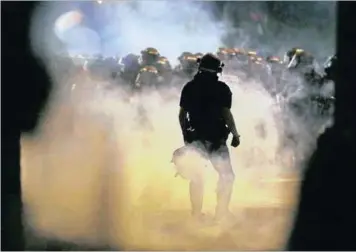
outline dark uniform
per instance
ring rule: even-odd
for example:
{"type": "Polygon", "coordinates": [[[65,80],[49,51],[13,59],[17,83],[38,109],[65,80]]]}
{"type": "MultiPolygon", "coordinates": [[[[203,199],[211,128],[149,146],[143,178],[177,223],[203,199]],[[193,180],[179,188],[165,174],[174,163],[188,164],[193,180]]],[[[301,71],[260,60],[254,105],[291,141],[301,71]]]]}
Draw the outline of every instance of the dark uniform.
{"type": "Polygon", "coordinates": [[[186,84],[183,89],[181,94],[180,105],[183,109],[189,113],[189,124],[195,129],[194,133],[190,133],[186,140],[190,142],[193,140],[206,140],[211,142],[218,146],[225,143],[228,133],[229,133],[222,116],[222,108],[225,107],[231,109],[232,101],[232,94],[229,87],[224,82],[218,81],[218,77],[207,76],[203,74],[199,74],[194,77],[194,79],[186,84]]]}
{"type": "MultiPolygon", "coordinates": [[[[226,143],[230,131],[226,124],[223,113],[224,109],[231,110],[232,100],[232,92],[226,83],[219,81],[216,72],[200,67],[200,71],[195,75],[194,79],[187,83],[182,90],[180,102],[180,106],[184,113],[184,121],[182,127],[184,141],[186,145],[195,147],[203,156],[209,159],[215,169],[219,174],[219,178],[216,213],[217,217],[225,215],[228,211],[228,207],[231,196],[234,178],[234,173],[231,164],[229,152],[226,143]]],[[[201,213],[203,197],[203,191],[200,179],[193,178],[191,181],[190,189],[193,215],[201,213]]],[[[221,69],[219,65],[216,69],[221,69]]]]}

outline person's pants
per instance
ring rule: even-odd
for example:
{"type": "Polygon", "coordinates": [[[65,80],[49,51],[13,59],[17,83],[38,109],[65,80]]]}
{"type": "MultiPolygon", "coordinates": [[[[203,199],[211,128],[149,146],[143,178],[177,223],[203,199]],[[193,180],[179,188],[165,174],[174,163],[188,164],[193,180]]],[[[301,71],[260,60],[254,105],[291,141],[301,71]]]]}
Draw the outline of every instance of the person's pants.
{"type": "MultiPolygon", "coordinates": [[[[224,216],[223,215],[228,212],[228,209],[231,198],[233,188],[233,184],[235,176],[232,167],[228,148],[225,142],[223,143],[212,143],[208,141],[196,141],[190,144],[190,146],[195,148],[201,154],[211,162],[214,169],[218,172],[219,178],[217,190],[217,196],[216,217],[224,216]]],[[[203,182],[201,177],[190,180],[190,193],[192,208],[192,213],[197,214],[201,213],[203,200],[203,182]]]]}

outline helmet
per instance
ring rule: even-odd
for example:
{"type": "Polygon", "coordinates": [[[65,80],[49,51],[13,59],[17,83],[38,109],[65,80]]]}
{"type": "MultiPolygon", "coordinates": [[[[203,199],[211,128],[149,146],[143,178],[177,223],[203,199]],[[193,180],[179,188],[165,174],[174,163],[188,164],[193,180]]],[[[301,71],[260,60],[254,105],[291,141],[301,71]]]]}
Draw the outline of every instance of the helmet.
{"type": "Polygon", "coordinates": [[[220,47],[216,53],[216,55],[220,58],[218,59],[224,60],[228,60],[232,59],[235,55],[235,53],[234,49],[222,47],[220,47]]]}
{"type": "Polygon", "coordinates": [[[196,63],[197,59],[197,57],[193,54],[189,55],[185,55],[182,59],[183,61],[192,62],[196,63]]]}
{"type": "Polygon", "coordinates": [[[251,61],[254,61],[258,56],[257,52],[255,51],[250,50],[246,52],[247,56],[249,57],[251,61]]]}
{"type": "Polygon", "coordinates": [[[254,57],[251,59],[253,63],[259,64],[263,64],[264,60],[263,57],[257,56],[255,57],[254,57]]]}
{"type": "Polygon", "coordinates": [[[199,64],[199,71],[205,71],[210,72],[221,73],[224,66],[224,63],[221,62],[219,58],[214,55],[210,53],[206,54],[202,57],[197,59],[197,63],[199,64]]]}
{"type": "Polygon", "coordinates": [[[195,53],[194,56],[198,58],[200,58],[204,56],[204,54],[199,52],[197,53],[195,53]]]}
{"type": "Polygon", "coordinates": [[[236,54],[246,54],[246,51],[244,49],[238,48],[233,48],[233,50],[235,53],[236,54]]]}
{"type": "Polygon", "coordinates": [[[267,56],[266,59],[267,62],[270,63],[277,63],[281,64],[282,62],[282,61],[279,57],[275,56],[267,56]]]}
{"type": "Polygon", "coordinates": [[[305,50],[295,47],[287,51],[285,55],[287,58],[291,58],[292,57],[296,54],[299,53],[301,53],[305,50]]]}
{"type": "Polygon", "coordinates": [[[307,65],[312,65],[314,62],[314,57],[309,53],[302,49],[298,48],[293,48],[287,52],[285,56],[285,60],[287,64],[288,62],[288,68],[297,67],[300,65],[309,66],[307,65]]]}
{"type": "Polygon", "coordinates": [[[239,48],[234,48],[235,56],[238,61],[239,62],[243,63],[243,62],[247,63],[250,56],[248,55],[246,50],[239,48]]]}
{"type": "Polygon", "coordinates": [[[160,55],[159,51],[156,48],[150,47],[147,48],[141,51],[141,56],[144,61],[148,61],[153,62],[157,60],[158,60],[158,59],[160,55]]]}
{"type": "Polygon", "coordinates": [[[161,55],[158,59],[158,62],[156,63],[164,65],[165,64],[169,63],[168,59],[166,57],[162,56],[161,55]]]}
{"type": "Polygon", "coordinates": [[[250,57],[257,56],[257,52],[252,50],[248,50],[250,51],[247,51],[247,55],[252,56],[250,57]]]}
{"type": "Polygon", "coordinates": [[[148,54],[155,55],[159,55],[159,53],[157,49],[152,47],[149,47],[141,51],[142,54],[148,54]]]}
{"type": "Polygon", "coordinates": [[[179,176],[187,180],[193,180],[198,177],[202,175],[202,171],[200,168],[204,166],[205,164],[204,158],[202,158],[202,155],[197,149],[186,145],[176,150],[173,153],[173,154],[171,162],[174,164],[176,171],[175,177],[179,176]]]}
{"type": "Polygon", "coordinates": [[[194,54],[190,52],[186,51],[182,52],[182,53],[178,58],[178,60],[182,61],[183,60],[187,57],[193,56],[194,58],[194,54]]]}
{"type": "Polygon", "coordinates": [[[227,48],[223,47],[219,47],[217,51],[217,53],[219,53],[226,54],[227,52],[227,48]]]}
{"type": "Polygon", "coordinates": [[[158,71],[156,67],[154,66],[149,65],[142,67],[140,70],[141,74],[142,72],[146,72],[154,74],[158,74],[158,71]]]}

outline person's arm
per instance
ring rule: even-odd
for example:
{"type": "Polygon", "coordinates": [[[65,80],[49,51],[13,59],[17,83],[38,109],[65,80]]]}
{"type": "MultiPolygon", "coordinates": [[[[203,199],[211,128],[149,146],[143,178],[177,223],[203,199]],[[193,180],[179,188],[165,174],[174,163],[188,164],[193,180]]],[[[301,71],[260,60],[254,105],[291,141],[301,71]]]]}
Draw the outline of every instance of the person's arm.
{"type": "Polygon", "coordinates": [[[228,108],[223,108],[223,117],[227,126],[229,130],[232,134],[235,137],[239,137],[239,135],[236,128],[235,121],[230,109],[228,108]]]}
{"type": "Polygon", "coordinates": [[[185,124],[186,112],[183,107],[180,107],[179,114],[179,121],[182,132],[184,135],[185,128],[185,124]]]}
{"type": "Polygon", "coordinates": [[[221,104],[223,109],[222,113],[225,123],[230,131],[234,137],[239,137],[239,135],[237,131],[234,118],[231,112],[232,102],[232,93],[226,84],[225,84],[227,89],[226,90],[226,95],[223,97],[226,97],[222,100],[222,104],[221,104]]]}
{"type": "Polygon", "coordinates": [[[185,140],[186,132],[186,124],[185,126],[187,113],[186,107],[187,107],[189,103],[188,101],[189,101],[186,90],[186,86],[184,86],[182,91],[181,94],[180,101],[179,106],[180,104],[179,116],[178,116],[181,129],[183,137],[185,140]]]}

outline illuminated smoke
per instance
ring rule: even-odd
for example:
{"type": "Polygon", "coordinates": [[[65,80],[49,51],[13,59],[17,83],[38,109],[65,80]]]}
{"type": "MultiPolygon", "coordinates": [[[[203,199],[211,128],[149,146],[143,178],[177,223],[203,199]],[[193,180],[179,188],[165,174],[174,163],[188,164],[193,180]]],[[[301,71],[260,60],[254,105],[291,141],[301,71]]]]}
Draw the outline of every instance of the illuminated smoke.
{"type": "MultiPolygon", "coordinates": [[[[224,74],[222,79],[229,84],[233,92],[233,111],[241,137],[241,147],[230,150],[237,179],[231,209],[236,215],[237,222],[227,226],[202,227],[189,221],[188,182],[174,177],[175,171],[170,161],[174,150],[183,144],[178,122],[179,96],[181,86],[167,90],[155,90],[136,98],[143,104],[147,112],[147,123],[142,123],[135,101],[119,87],[105,81],[92,80],[80,71],[70,80],[62,80],[64,73],[57,70],[49,60],[47,65],[57,83],[51,103],[37,137],[23,137],[22,159],[25,197],[31,211],[30,220],[41,234],[78,242],[97,243],[107,243],[127,249],[217,249],[280,249],[288,223],[291,205],[295,199],[293,195],[296,177],[294,173],[290,174],[291,159],[280,163],[278,157],[281,128],[273,101],[258,81],[243,82],[234,74],[224,74]],[[74,91],[63,91],[64,86],[76,84],[74,91]],[[265,132],[265,137],[260,137],[261,126],[265,132]],[[103,88],[96,88],[100,84],[103,88]]],[[[161,1],[107,2],[97,3],[97,14],[105,24],[98,28],[88,25],[85,11],[68,3],[44,4],[37,13],[33,30],[33,42],[35,51],[45,60],[58,52],[59,45],[53,42],[56,36],[63,44],[61,52],[113,55],[123,55],[129,52],[137,53],[145,47],[155,47],[173,63],[182,51],[202,52],[215,51],[223,42],[233,22],[217,22],[212,16],[212,8],[208,3],[185,1],[161,1]],[[54,30],[52,25],[61,13],[76,10],[66,15],[68,19],[54,30]]],[[[205,170],[206,182],[206,195],[204,208],[210,215],[214,212],[217,175],[209,165],[205,170]]],[[[241,31],[244,36],[235,38],[238,46],[251,46],[248,28],[241,31]]],[[[258,48],[275,48],[284,43],[277,38],[260,44],[258,48]]]]}

